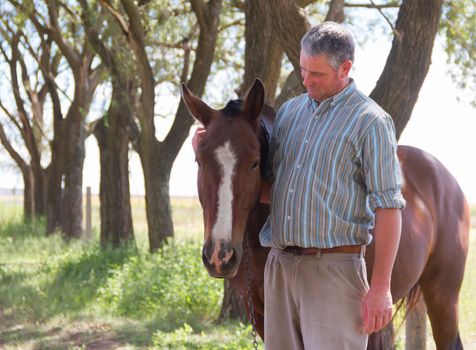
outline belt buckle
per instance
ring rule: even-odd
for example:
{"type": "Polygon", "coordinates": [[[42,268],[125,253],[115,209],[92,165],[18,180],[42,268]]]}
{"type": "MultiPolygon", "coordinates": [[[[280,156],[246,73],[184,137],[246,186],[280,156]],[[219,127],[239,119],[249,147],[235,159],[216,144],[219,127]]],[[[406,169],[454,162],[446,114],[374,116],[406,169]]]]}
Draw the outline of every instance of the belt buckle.
{"type": "Polygon", "coordinates": [[[321,248],[317,248],[317,253],[316,251],[315,257],[319,259],[320,257],[321,259],[322,254],[322,250],[321,248]]]}

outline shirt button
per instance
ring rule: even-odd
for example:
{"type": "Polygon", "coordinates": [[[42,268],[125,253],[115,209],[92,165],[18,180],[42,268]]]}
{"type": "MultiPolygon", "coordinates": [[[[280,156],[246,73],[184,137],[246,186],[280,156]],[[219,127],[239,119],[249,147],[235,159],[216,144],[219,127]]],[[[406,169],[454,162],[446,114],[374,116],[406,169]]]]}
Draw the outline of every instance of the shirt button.
{"type": "Polygon", "coordinates": [[[302,166],[299,164],[295,167],[298,169],[302,166]]]}
{"type": "Polygon", "coordinates": [[[306,139],[304,142],[307,144],[308,142],[309,144],[309,140],[306,139]]]}
{"type": "Polygon", "coordinates": [[[292,189],[290,189],[289,192],[292,193],[295,191],[292,189]]]}
{"type": "Polygon", "coordinates": [[[291,220],[291,216],[288,216],[287,219],[288,221],[291,220]]]}

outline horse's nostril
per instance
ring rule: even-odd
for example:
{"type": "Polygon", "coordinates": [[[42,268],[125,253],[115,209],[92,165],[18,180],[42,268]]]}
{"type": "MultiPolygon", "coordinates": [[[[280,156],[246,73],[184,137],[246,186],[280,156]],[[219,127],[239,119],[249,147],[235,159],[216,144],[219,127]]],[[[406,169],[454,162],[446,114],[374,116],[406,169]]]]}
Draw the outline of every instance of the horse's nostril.
{"type": "Polygon", "coordinates": [[[222,264],[226,264],[230,262],[231,261],[229,260],[233,258],[235,254],[235,250],[231,247],[230,248],[224,249],[220,251],[219,258],[222,264]]]}
{"type": "Polygon", "coordinates": [[[203,260],[209,263],[211,263],[213,250],[210,246],[204,246],[202,250],[202,256],[203,260]]]}

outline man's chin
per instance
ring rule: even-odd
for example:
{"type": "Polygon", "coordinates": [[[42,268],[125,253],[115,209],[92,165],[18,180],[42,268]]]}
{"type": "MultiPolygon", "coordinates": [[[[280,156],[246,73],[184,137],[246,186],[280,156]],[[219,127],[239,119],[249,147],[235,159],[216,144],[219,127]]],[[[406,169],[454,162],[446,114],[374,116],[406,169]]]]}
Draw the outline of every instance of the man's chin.
{"type": "Polygon", "coordinates": [[[308,89],[308,93],[309,97],[313,99],[314,100],[318,101],[318,102],[322,100],[321,96],[322,95],[315,92],[309,91],[308,89]]]}

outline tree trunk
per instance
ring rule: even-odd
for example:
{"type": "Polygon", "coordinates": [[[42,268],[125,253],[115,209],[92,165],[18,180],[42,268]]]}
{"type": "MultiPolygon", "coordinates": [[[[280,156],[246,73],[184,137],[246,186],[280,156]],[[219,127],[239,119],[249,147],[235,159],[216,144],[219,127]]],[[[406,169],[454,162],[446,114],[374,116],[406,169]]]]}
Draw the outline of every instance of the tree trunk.
{"type": "Polygon", "coordinates": [[[116,248],[134,240],[130,199],[128,162],[129,124],[132,119],[132,111],[130,107],[127,87],[120,87],[117,82],[113,87],[112,97],[107,117],[103,117],[96,125],[94,132],[98,142],[100,153],[100,212],[101,220],[100,243],[103,248],[109,246],[116,248]]]}
{"type": "Polygon", "coordinates": [[[279,80],[283,55],[283,51],[278,42],[278,39],[273,28],[273,24],[268,12],[267,3],[260,0],[247,0],[245,3],[245,15],[246,19],[245,28],[245,70],[243,82],[239,95],[243,96],[256,78],[260,78],[263,82],[266,92],[265,103],[273,106],[277,85],[279,80]]]}
{"type": "Polygon", "coordinates": [[[221,309],[219,318],[219,322],[231,319],[236,320],[240,320],[244,321],[247,320],[246,311],[241,295],[232,287],[228,279],[224,279],[224,295],[221,309]]]}
{"type": "Polygon", "coordinates": [[[55,124],[54,139],[52,143],[52,150],[51,148],[52,159],[50,164],[47,169],[47,204],[48,202],[46,213],[46,231],[47,235],[57,232],[62,229],[63,207],[63,200],[62,202],[63,194],[62,186],[63,172],[63,156],[64,150],[62,132],[55,124]]]}
{"type": "Polygon", "coordinates": [[[39,171],[34,173],[35,185],[35,215],[39,217],[39,216],[43,217],[46,216],[46,210],[47,206],[46,197],[46,171],[43,169],[39,169],[39,171]]]}
{"type": "Polygon", "coordinates": [[[32,191],[34,191],[34,186],[32,183],[32,179],[30,167],[28,167],[27,171],[22,171],[24,185],[23,202],[23,215],[25,222],[33,218],[34,212],[34,204],[35,202],[33,196],[32,191]]]}
{"type": "Polygon", "coordinates": [[[284,50],[290,61],[291,62],[298,77],[300,77],[300,66],[299,62],[300,58],[300,41],[310,26],[304,11],[302,8],[298,7],[294,0],[271,0],[266,1],[273,23],[274,32],[277,34],[280,45],[284,50]]]}
{"type": "Polygon", "coordinates": [[[398,139],[409,120],[420,90],[429,69],[434,41],[441,15],[443,0],[405,0],[400,7],[395,29],[392,47],[383,71],[374,89],[370,95],[376,102],[392,116],[395,124],[398,139]]]}
{"type": "Polygon", "coordinates": [[[288,76],[279,94],[276,98],[273,105],[276,112],[282,104],[288,100],[305,92],[306,92],[304,87],[302,84],[301,78],[297,76],[293,70],[288,76]]]}
{"type": "MultiPolygon", "coordinates": [[[[79,106],[72,106],[73,113],[78,113],[78,115],[67,117],[66,126],[66,151],[64,160],[65,164],[64,172],[65,176],[63,206],[64,213],[63,224],[63,234],[66,239],[76,238],[80,238],[82,234],[82,176],[85,153],[85,137],[84,120],[79,111],[79,106]]],[[[76,100],[72,103],[77,105],[76,100]]]]}
{"type": "Polygon", "coordinates": [[[156,139],[154,134],[147,130],[143,130],[140,136],[140,157],[144,175],[146,211],[149,235],[149,248],[151,253],[156,252],[162,245],[168,237],[173,237],[173,226],[169,192],[169,181],[171,165],[164,166],[159,149],[160,149],[160,144],[156,139]]]}
{"type": "Polygon", "coordinates": [[[405,350],[426,350],[426,321],[427,313],[426,306],[422,295],[412,309],[408,310],[407,317],[405,321],[406,339],[405,346],[405,350]]]}
{"type": "Polygon", "coordinates": [[[367,349],[374,349],[391,350],[395,350],[394,337],[393,327],[393,323],[390,323],[384,328],[380,331],[376,333],[372,333],[369,337],[367,349]]]}

